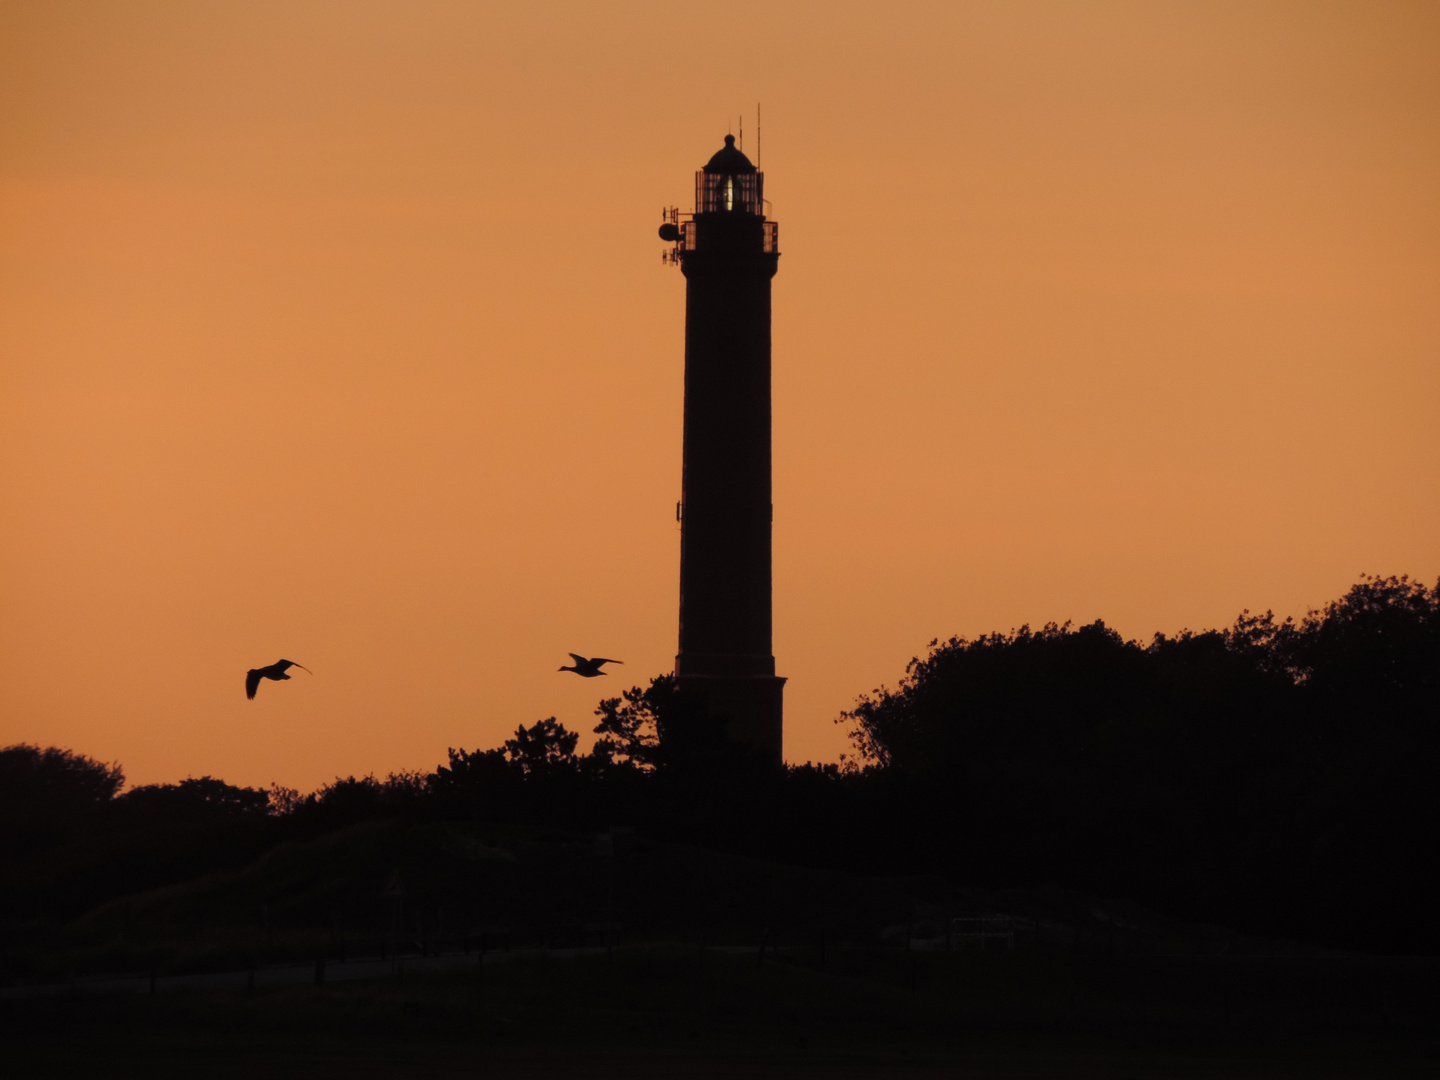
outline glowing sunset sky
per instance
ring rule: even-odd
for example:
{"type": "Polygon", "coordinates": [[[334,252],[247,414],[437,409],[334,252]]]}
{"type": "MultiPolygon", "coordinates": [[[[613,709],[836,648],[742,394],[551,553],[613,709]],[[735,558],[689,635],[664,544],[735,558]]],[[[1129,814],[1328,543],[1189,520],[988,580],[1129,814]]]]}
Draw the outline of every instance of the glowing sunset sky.
{"type": "Polygon", "coordinates": [[[783,253],[774,286],[775,652],[787,685],[786,757],[832,759],[846,747],[836,715],[938,637],[1101,616],[1128,636],[1228,624],[1243,606],[1294,615],[1341,594],[1362,572],[1440,575],[1440,6],[1432,4],[849,4],[85,3],[0,3],[0,741],[63,745],[124,766],[132,783],[201,775],[310,788],[339,774],[434,767],[449,746],[484,747],[549,714],[589,735],[596,699],[670,669],[676,645],[684,278],[661,263],[660,206],[690,207],[694,175],[743,113],[749,153],[756,100],[763,102],[763,163],[783,253]],[[244,670],[285,656],[314,669],[244,700],[244,670]],[[570,650],[625,659],[609,679],[585,681],[555,671],[570,650]]]}

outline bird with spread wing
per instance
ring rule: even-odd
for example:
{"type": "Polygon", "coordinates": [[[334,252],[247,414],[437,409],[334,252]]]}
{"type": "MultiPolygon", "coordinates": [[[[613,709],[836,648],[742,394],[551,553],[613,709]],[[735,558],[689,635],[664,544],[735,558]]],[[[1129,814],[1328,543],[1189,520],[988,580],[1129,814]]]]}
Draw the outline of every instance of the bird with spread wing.
{"type": "Polygon", "coordinates": [[[585,678],[590,678],[607,675],[607,672],[600,670],[601,666],[608,663],[622,664],[623,661],[599,657],[593,658],[587,658],[572,652],[569,654],[575,662],[573,666],[561,666],[558,671],[570,671],[585,678]]]}
{"type": "Polygon", "coordinates": [[[287,659],[281,659],[274,664],[261,668],[251,669],[247,672],[245,685],[247,699],[254,699],[261,679],[267,679],[279,681],[288,680],[292,677],[286,673],[290,667],[297,667],[313,675],[308,668],[287,659]]]}

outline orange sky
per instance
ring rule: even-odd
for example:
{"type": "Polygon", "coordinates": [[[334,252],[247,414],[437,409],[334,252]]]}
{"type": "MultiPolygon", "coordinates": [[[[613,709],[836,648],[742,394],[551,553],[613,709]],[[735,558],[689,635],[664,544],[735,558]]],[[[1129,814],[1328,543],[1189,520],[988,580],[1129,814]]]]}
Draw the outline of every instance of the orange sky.
{"type": "Polygon", "coordinates": [[[1129,635],[1228,624],[1243,606],[1296,614],[1339,595],[1363,572],[1440,575],[1440,8],[1433,4],[879,4],[63,3],[0,3],[0,742],[58,744],[122,764],[135,784],[202,774],[309,789],[339,774],[434,767],[449,746],[484,747],[549,714],[589,734],[596,699],[671,668],[675,651],[684,279],[660,262],[659,207],[690,202],[694,175],[738,116],[764,102],[764,167],[784,253],[774,287],[775,653],[787,686],[786,757],[832,759],[846,747],[834,717],[937,637],[1099,616],[1129,635]],[[315,670],[244,701],[243,671],[283,655],[315,670]],[[555,671],[570,650],[624,658],[615,676],[587,682],[555,671]]]}

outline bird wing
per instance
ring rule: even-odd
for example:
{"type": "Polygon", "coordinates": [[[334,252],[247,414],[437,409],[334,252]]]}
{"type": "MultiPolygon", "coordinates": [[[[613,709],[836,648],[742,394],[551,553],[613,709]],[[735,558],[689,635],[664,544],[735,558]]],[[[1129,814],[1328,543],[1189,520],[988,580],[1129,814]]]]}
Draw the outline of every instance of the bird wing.
{"type": "Polygon", "coordinates": [[[247,699],[254,699],[262,675],[260,669],[252,669],[247,672],[245,685],[247,699]]]}
{"type": "Polygon", "coordinates": [[[623,664],[623,661],[605,658],[594,658],[591,662],[597,667],[609,663],[623,664]]]}
{"type": "Polygon", "coordinates": [[[592,661],[578,654],[571,652],[568,653],[577,664],[590,664],[592,661]]]}
{"type": "Polygon", "coordinates": [[[287,667],[296,667],[302,670],[304,670],[313,675],[312,671],[304,666],[292,661],[285,660],[280,662],[287,667]]]}

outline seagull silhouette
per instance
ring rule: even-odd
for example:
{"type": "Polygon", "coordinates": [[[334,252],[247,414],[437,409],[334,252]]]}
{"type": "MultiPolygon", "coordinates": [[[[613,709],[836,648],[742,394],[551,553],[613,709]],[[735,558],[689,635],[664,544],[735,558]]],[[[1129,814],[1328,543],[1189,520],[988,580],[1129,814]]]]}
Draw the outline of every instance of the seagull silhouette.
{"type": "Polygon", "coordinates": [[[273,664],[265,667],[248,670],[246,678],[246,693],[247,699],[254,699],[261,678],[280,681],[292,678],[286,672],[291,667],[297,667],[313,675],[308,668],[286,659],[282,659],[273,664]]]}
{"type": "Polygon", "coordinates": [[[561,666],[558,671],[571,671],[585,678],[607,675],[608,673],[600,670],[601,666],[608,663],[622,664],[622,661],[598,657],[588,659],[573,652],[569,654],[575,662],[574,666],[561,666]]]}

